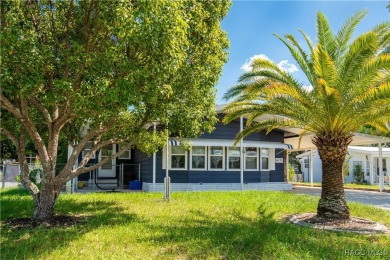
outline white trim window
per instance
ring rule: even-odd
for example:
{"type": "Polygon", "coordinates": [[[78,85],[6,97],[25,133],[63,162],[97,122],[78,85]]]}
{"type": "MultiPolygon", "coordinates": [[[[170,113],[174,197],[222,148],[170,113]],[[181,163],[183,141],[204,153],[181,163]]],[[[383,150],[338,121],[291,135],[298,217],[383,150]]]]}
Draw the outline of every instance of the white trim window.
{"type": "Polygon", "coordinates": [[[224,154],[224,150],[225,150],[223,146],[210,146],[209,149],[209,170],[214,171],[220,170],[224,170],[224,161],[225,157],[224,154]]]}
{"type": "Polygon", "coordinates": [[[270,170],[270,149],[268,148],[261,148],[261,170],[266,170],[264,171],[270,170]]]}
{"type": "Polygon", "coordinates": [[[307,169],[309,168],[309,159],[304,159],[304,168],[307,169]]]}
{"type": "MultiPolygon", "coordinates": [[[[84,148],[82,157],[86,157],[84,156],[91,150],[93,146],[92,145],[92,141],[88,141],[84,148]]],[[[94,159],[96,158],[95,154],[97,153],[93,153],[90,158],[90,159],[94,159]]]]}
{"type": "Polygon", "coordinates": [[[206,170],[206,147],[204,146],[192,146],[191,151],[191,157],[190,155],[191,160],[190,169],[193,170],[206,170]]]}
{"type": "MultiPolygon", "coordinates": [[[[131,159],[131,153],[130,149],[127,149],[123,154],[119,156],[119,159],[131,159]]],[[[119,144],[118,146],[118,150],[119,152],[122,148],[121,146],[123,145],[119,144]]]]}
{"type": "Polygon", "coordinates": [[[250,171],[254,171],[258,170],[258,149],[255,147],[246,147],[245,150],[245,170],[250,171]]]}
{"type": "Polygon", "coordinates": [[[227,153],[228,157],[228,161],[227,168],[229,170],[240,170],[240,160],[241,162],[240,153],[240,147],[228,147],[227,153]]]}
{"type": "Polygon", "coordinates": [[[170,146],[170,169],[173,170],[186,170],[187,160],[186,152],[184,148],[180,146],[170,146]]]}

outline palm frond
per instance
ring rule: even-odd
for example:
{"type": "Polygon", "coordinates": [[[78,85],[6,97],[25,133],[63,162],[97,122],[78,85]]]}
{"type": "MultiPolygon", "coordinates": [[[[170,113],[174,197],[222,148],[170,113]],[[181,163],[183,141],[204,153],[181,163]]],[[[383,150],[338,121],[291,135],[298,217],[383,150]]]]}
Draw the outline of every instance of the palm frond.
{"type": "Polygon", "coordinates": [[[367,60],[375,57],[379,50],[379,46],[377,34],[373,32],[370,32],[363,34],[356,38],[349,48],[348,52],[343,59],[343,61],[340,65],[341,67],[339,71],[339,78],[340,82],[339,85],[349,87],[348,83],[355,77],[355,72],[366,63],[367,60]]]}
{"type": "Polygon", "coordinates": [[[266,130],[267,134],[273,130],[274,129],[285,127],[299,127],[301,126],[294,121],[295,120],[287,119],[272,119],[270,120],[266,120],[252,123],[250,126],[245,127],[242,131],[237,134],[235,138],[234,145],[237,145],[240,140],[244,138],[253,133],[259,132],[265,130],[266,130]]]}
{"type": "Polygon", "coordinates": [[[315,52],[314,51],[314,48],[312,43],[309,37],[306,33],[299,29],[297,30],[302,34],[305,39],[308,46],[309,46],[310,52],[311,53],[315,52]]]}
{"type": "Polygon", "coordinates": [[[344,23],[342,27],[338,32],[336,36],[337,46],[337,57],[342,57],[344,53],[348,48],[350,39],[351,38],[356,27],[361,20],[366,16],[367,12],[367,10],[361,10],[353,15],[344,23]]]}
{"type": "Polygon", "coordinates": [[[306,53],[301,47],[292,35],[287,35],[285,36],[288,40],[292,42],[293,45],[292,45],[275,33],[274,35],[285,44],[290,51],[291,54],[305,74],[310,82],[314,85],[315,81],[312,75],[313,75],[312,70],[312,63],[309,59],[307,54],[306,53]]]}
{"type": "Polygon", "coordinates": [[[318,11],[317,16],[317,34],[318,42],[329,55],[333,59],[335,59],[336,54],[337,44],[335,37],[330,27],[327,19],[323,13],[318,11]]]}
{"type": "Polygon", "coordinates": [[[314,57],[314,65],[313,63],[314,71],[315,75],[316,73],[317,78],[321,78],[325,80],[329,86],[334,86],[338,75],[336,67],[334,62],[328,52],[323,48],[321,44],[318,44],[316,47],[314,57]]]}
{"type": "Polygon", "coordinates": [[[230,122],[240,117],[244,117],[250,115],[256,114],[256,116],[260,116],[266,112],[267,111],[265,107],[261,104],[249,101],[244,101],[240,102],[233,102],[227,105],[224,109],[224,111],[226,114],[222,121],[225,124],[230,122]]]}

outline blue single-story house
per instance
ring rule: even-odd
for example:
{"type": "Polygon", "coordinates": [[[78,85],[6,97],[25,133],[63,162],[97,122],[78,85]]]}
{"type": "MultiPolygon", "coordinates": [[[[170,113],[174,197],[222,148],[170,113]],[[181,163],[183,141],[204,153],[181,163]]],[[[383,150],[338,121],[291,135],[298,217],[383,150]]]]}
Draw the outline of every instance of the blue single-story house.
{"type": "MultiPolygon", "coordinates": [[[[274,190],[292,190],[292,185],[288,183],[288,155],[290,151],[316,149],[311,141],[314,134],[308,132],[304,132],[300,129],[290,128],[276,129],[267,134],[264,131],[247,136],[235,146],[233,146],[235,137],[245,125],[245,118],[238,119],[227,124],[222,124],[223,112],[223,105],[216,107],[219,119],[212,133],[206,133],[197,138],[183,139],[192,146],[187,150],[183,149],[178,140],[174,138],[167,140],[168,150],[166,146],[150,156],[135,148],[125,152],[121,157],[112,160],[93,172],[80,175],[73,182],[72,188],[76,188],[79,180],[93,188],[102,188],[106,186],[126,188],[130,181],[141,181],[143,191],[164,191],[164,179],[168,174],[171,183],[170,191],[213,190],[241,190],[246,189],[257,190],[261,189],[274,190]]],[[[357,145],[390,142],[390,138],[386,138],[355,133],[352,145],[357,145]]],[[[95,163],[114,153],[119,149],[119,145],[113,145],[101,149],[89,163],[95,163]]],[[[84,153],[79,156],[80,162],[84,153]]],[[[264,119],[259,117],[259,121],[264,119]]]]}
{"type": "MultiPolygon", "coordinates": [[[[168,172],[171,182],[171,190],[227,190],[250,189],[268,189],[287,190],[293,187],[287,183],[287,171],[286,160],[287,150],[293,147],[283,142],[287,136],[292,134],[282,130],[275,130],[267,134],[263,132],[249,135],[234,147],[233,145],[235,137],[240,130],[240,121],[245,126],[245,119],[239,119],[225,125],[221,123],[223,116],[222,110],[224,106],[217,106],[219,121],[212,133],[206,133],[197,138],[184,139],[185,142],[191,144],[190,150],[184,150],[175,137],[168,140],[168,157],[166,146],[151,156],[150,156],[135,148],[128,151],[118,158],[111,161],[101,167],[97,171],[80,175],[75,182],[82,181],[87,185],[93,187],[102,187],[116,183],[121,187],[126,187],[129,181],[138,180],[142,182],[142,190],[147,191],[162,191],[164,187],[164,179],[168,166],[168,172]]],[[[105,158],[120,148],[117,144],[101,149],[89,162],[94,163],[105,158]]],[[[80,162],[83,155],[88,149],[78,157],[80,162]]]]}

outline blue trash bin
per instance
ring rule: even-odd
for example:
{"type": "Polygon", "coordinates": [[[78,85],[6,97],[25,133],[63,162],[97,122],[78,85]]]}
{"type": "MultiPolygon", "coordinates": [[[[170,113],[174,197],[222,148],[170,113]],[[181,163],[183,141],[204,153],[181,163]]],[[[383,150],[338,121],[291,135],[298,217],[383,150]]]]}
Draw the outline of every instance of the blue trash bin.
{"type": "Polygon", "coordinates": [[[131,181],[129,182],[129,186],[130,190],[140,190],[142,189],[142,185],[141,181],[135,180],[136,181],[131,181]]]}

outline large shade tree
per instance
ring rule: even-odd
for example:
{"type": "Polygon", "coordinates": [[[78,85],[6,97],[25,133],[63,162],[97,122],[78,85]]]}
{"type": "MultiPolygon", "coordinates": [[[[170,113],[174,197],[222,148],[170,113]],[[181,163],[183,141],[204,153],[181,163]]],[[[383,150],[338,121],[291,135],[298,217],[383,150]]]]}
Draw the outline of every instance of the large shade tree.
{"type": "Polygon", "coordinates": [[[225,32],[221,30],[220,22],[227,13],[230,5],[230,1],[197,1],[193,0],[173,1],[169,0],[149,1],[76,1],[25,0],[21,1],[1,1],[1,135],[10,139],[16,147],[21,169],[22,182],[34,199],[35,207],[33,219],[38,222],[49,221],[54,217],[54,205],[64,183],[79,175],[93,170],[132,147],[148,152],[154,151],[163,144],[166,137],[171,134],[193,136],[212,129],[216,120],[214,107],[215,93],[215,84],[227,59],[228,40],[225,32]],[[29,171],[26,159],[26,142],[32,142],[37,150],[43,169],[42,181],[39,186],[29,179],[29,171]],[[96,164],[87,165],[89,158],[103,146],[121,143],[122,149],[96,164]],[[57,167],[59,140],[67,139],[74,148],[65,166],[57,167]],[[79,164],[78,157],[90,140],[93,145],[79,164]],[[157,120],[162,130],[155,133],[149,128],[157,120]]]}
{"type": "Polygon", "coordinates": [[[241,76],[237,85],[230,88],[225,95],[226,99],[234,98],[233,102],[227,106],[224,121],[228,122],[240,116],[248,117],[246,128],[239,134],[237,138],[265,129],[269,131],[277,128],[290,127],[303,129],[303,134],[310,132],[315,133],[312,142],[317,147],[322,163],[322,192],[317,211],[317,216],[333,219],[347,219],[351,216],[346,202],[343,186],[342,166],[347,152],[347,147],[351,143],[354,131],[365,125],[370,125],[380,130],[387,131],[385,122],[390,119],[390,55],[381,51],[389,46],[390,27],[388,22],[383,23],[351,40],[355,28],[367,12],[362,10],[349,18],[337,33],[333,33],[325,16],[320,11],[317,15],[317,44],[312,43],[310,39],[304,32],[300,31],[307,46],[306,49],[293,35],[287,34],[284,38],[276,35],[285,45],[310,82],[312,89],[304,88],[302,84],[290,74],[282,70],[272,61],[262,58],[254,60],[252,64],[252,71],[245,73],[241,76]],[[259,121],[255,119],[265,115],[272,115],[271,119],[259,121]]]}

